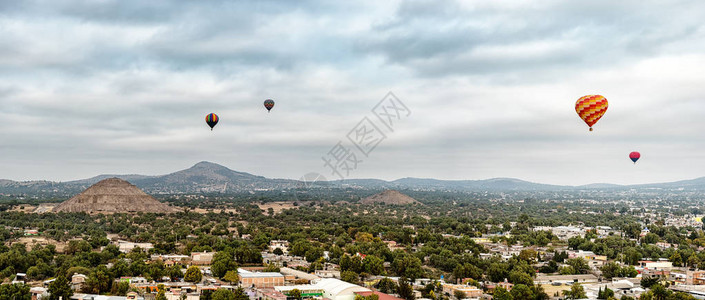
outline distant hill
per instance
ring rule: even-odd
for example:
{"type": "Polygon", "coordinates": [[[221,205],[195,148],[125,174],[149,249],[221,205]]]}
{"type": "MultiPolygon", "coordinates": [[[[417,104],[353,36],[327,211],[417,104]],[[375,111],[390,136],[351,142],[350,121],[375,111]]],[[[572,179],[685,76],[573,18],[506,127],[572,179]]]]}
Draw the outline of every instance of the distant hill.
{"type": "Polygon", "coordinates": [[[382,192],[371,196],[361,200],[360,203],[368,205],[378,203],[383,203],[389,205],[398,205],[421,204],[418,201],[398,191],[394,190],[386,190],[382,192]]]}
{"type": "Polygon", "coordinates": [[[625,190],[629,189],[644,190],[662,189],[667,190],[705,191],[705,177],[674,182],[633,185],[618,185],[603,183],[575,186],[566,186],[535,183],[511,178],[497,178],[482,180],[444,180],[424,178],[404,178],[392,181],[373,179],[349,179],[342,181],[331,181],[327,184],[311,185],[296,180],[267,178],[243,172],[235,171],[221,165],[204,161],[196,164],[190,168],[172,173],[158,176],[133,175],[102,175],[87,179],[65,182],[0,180],[0,195],[21,195],[50,198],[69,198],[103,179],[114,177],[129,181],[149,194],[190,194],[205,193],[230,194],[260,191],[279,191],[304,187],[323,188],[348,188],[374,190],[406,190],[467,191],[471,192],[484,191],[502,192],[523,191],[567,191],[590,190],[625,190]]]}
{"type": "Polygon", "coordinates": [[[430,179],[405,178],[392,181],[401,187],[420,187],[455,190],[457,189],[468,190],[522,190],[526,191],[537,190],[547,190],[566,189],[571,187],[552,185],[534,183],[517,179],[509,178],[496,178],[484,180],[444,180],[430,179]]]}
{"type": "Polygon", "coordinates": [[[294,180],[280,179],[270,179],[260,176],[253,175],[248,173],[234,171],[221,165],[208,162],[199,162],[191,168],[162,176],[148,177],[131,180],[134,184],[151,193],[162,194],[199,193],[232,193],[256,190],[285,189],[296,187],[298,181],[294,180]]]}
{"type": "Polygon", "coordinates": [[[278,190],[295,188],[299,182],[295,180],[281,179],[271,179],[242,172],[234,171],[218,164],[207,162],[200,162],[190,168],[161,176],[129,175],[101,175],[87,179],[66,182],[32,181],[20,182],[8,180],[0,180],[0,194],[15,194],[38,195],[49,197],[70,197],[82,191],[101,180],[114,177],[126,180],[150,194],[182,194],[205,193],[238,193],[259,190],[278,190]]]}

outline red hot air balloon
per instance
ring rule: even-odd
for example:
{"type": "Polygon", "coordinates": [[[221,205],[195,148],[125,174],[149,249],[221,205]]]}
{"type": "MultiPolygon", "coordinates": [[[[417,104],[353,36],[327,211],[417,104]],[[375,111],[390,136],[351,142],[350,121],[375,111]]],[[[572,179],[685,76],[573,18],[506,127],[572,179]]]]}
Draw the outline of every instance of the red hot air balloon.
{"type": "Polygon", "coordinates": [[[635,164],[637,161],[640,157],[640,153],[635,151],[629,154],[629,157],[635,164]]]}
{"type": "Polygon", "coordinates": [[[212,113],[211,113],[207,115],[205,119],[209,127],[210,125],[211,130],[213,130],[213,127],[218,123],[219,119],[219,118],[216,114],[212,113]]]}

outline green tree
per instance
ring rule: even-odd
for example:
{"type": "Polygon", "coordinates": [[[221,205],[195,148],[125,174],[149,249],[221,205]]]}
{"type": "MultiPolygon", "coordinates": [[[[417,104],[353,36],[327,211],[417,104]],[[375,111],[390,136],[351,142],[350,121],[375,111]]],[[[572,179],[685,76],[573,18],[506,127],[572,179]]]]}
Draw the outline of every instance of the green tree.
{"type": "Polygon", "coordinates": [[[529,286],[533,285],[533,280],[531,276],[523,272],[516,270],[511,272],[510,271],[508,281],[516,285],[519,284],[529,286]]]}
{"type": "Polygon", "coordinates": [[[522,249],[519,255],[519,259],[523,260],[530,264],[534,262],[537,256],[537,252],[535,250],[531,249],[524,249],[523,251],[522,249]]]}
{"type": "Polygon", "coordinates": [[[166,269],[163,262],[160,260],[157,261],[149,264],[148,271],[148,277],[152,279],[154,281],[158,282],[162,281],[162,278],[165,274],[166,269]]]}
{"type": "Polygon", "coordinates": [[[288,296],[293,298],[296,299],[302,299],[302,293],[301,291],[297,289],[294,289],[289,292],[288,296]]]}
{"type": "Polygon", "coordinates": [[[97,294],[104,293],[110,291],[113,280],[109,271],[105,266],[101,265],[92,272],[90,274],[86,280],[86,284],[84,290],[90,293],[97,294]]]}
{"type": "Polygon", "coordinates": [[[364,259],[363,263],[364,269],[367,273],[375,275],[380,275],[384,273],[384,261],[378,257],[373,255],[369,255],[364,259]]]}
{"type": "Polygon", "coordinates": [[[69,299],[73,295],[73,291],[71,288],[67,279],[63,274],[59,274],[56,278],[56,280],[51,283],[48,290],[50,294],[49,300],[58,300],[60,296],[63,299],[69,299]]]}
{"type": "Polygon", "coordinates": [[[202,274],[199,268],[195,266],[192,266],[187,269],[184,279],[185,281],[195,283],[200,282],[202,279],[202,274]]]}
{"type": "MultiPolygon", "coordinates": [[[[683,263],[681,255],[677,252],[673,254],[669,259],[673,264],[673,266],[679,267],[682,266],[683,263]]],[[[661,299],[656,299],[659,300],[661,299]]]]}
{"type": "Polygon", "coordinates": [[[31,300],[30,287],[23,284],[2,284],[0,287],[0,300],[31,300]]]}
{"type": "Polygon", "coordinates": [[[339,265],[341,270],[342,271],[347,271],[352,269],[352,258],[347,254],[345,254],[341,257],[339,265]]]}
{"type": "Polygon", "coordinates": [[[513,297],[511,293],[502,287],[496,287],[493,293],[493,300],[513,300],[513,297]]]}
{"type": "Polygon", "coordinates": [[[643,276],[640,282],[641,286],[646,289],[650,288],[654,285],[658,283],[660,281],[660,277],[653,277],[645,276],[644,278],[643,276]]]}
{"type": "Polygon", "coordinates": [[[471,278],[478,280],[482,278],[482,270],[474,265],[468,263],[464,263],[466,264],[458,265],[453,271],[453,276],[457,279],[471,278]]]}
{"type": "Polygon", "coordinates": [[[460,290],[455,290],[454,293],[454,297],[459,300],[461,299],[465,299],[466,297],[466,293],[460,290]]]}
{"type": "Polygon", "coordinates": [[[164,289],[159,289],[157,295],[156,294],[155,300],[167,300],[164,289]]]}
{"type": "Polygon", "coordinates": [[[231,291],[224,289],[218,289],[212,294],[211,299],[214,300],[235,300],[235,296],[231,291]]]}
{"type": "Polygon", "coordinates": [[[671,291],[667,289],[663,286],[660,284],[656,284],[651,287],[651,291],[653,295],[653,299],[656,300],[665,300],[670,296],[671,292],[671,291]]]}
{"type": "Polygon", "coordinates": [[[601,287],[598,291],[598,299],[607,299],[614,298],[614,291],[608,288],[605,288],[605,290],[602,290],[601,287]]]}
{"type": "Polygon", "coordinates": [[[184,276],[183,272],[181,270],[181,266],[179,265],[172,265],[168,270],[168,276],[174,281],[180,278],[183,278],[184,276]]]}
{"type": "Polygon", "coordinates": [[[401,277],[399,280],[398,289],[397,291],[400,297],[406,300],[414,300],[415,298],[414,291],[411,285],[405,277],[401,277]]]}
{"type": "Polygon", "coordinates": [[[696,298],[692,295],[687,293],[681,292],[674,292],[676,293],[672,293],[668,298],[668,300],[695,300],[696,298]]]}
{"type": "Polygon", "coordinates": [[[491,263],[487,269],[486,273],[490,280],[494,282],[500,282],[504,280],[509,274],[508,268],[506,264],[497,263],[495,262],[496,263],[491,263]]]}
{"type": "Polygon", "coordinates": [[[420,259],[415,256],[405,253],[401,253],[396,256],[392,263],[392,267],[395,271],[397,275],[408,278],[412,279],[421,278],[424,273],[420,259]]]}
{"type": "Polygon", "coordinates": [[[216,277],[222,278],[228,271],[237,269],[237,264],[235,261],[235,255],[229,247],[228,250],[220,251],[215,254],[211,264],[211,268],[212,274],[216,277]]]}
{"type": "Polygon", "coordinates": [[[568,299],[580,299],[585,298],[587,297],[583,287],[580,284],[576,283],[571,286],[571,289],[567,291],[563,291],[563,295],[568,299]]]}
{"type": "Polygon", "coordinates": [[[233,293],[235,298],[235,300],[248,300],[250,299],[248,295],[247,295],[242,287],[238,287],[233,293]]]}
{"type": "Polygon", "coordinates": [[[359,282],[359,274],[353,271],[345,271],[341,272],[341,280],[351,283],[356,284],[359,282]]]}
{"type": "Polygon", "coordinates": [[[590,269],[587,263],[584,259],[579,257],[579,258],[568,259],[566,262],[570,267],[572,267],[576,274],[587,274],[590,269]]]}
{"type": "Polygon", "coordinates": [[[658,242],[659,241],[659,237],[657,234],[651,233],[647,233],[643,238],[643,242],[647,244],[654,244],[658,242]]]}
{"type": "Polygon", "coordinates": [[[550,260],[547,264],[539,268],[539,271],[542,273],[554,273],[558,270],[558,266],[555,260],[550,260]]]}
{"type": "Polygon", "coordinates": [[[112,288],[111,293],[114,295],[121,296],[125,296],[126,294],[130,289],[129,283],[124,281],[120,282],[117,282],[112,284],[112,288]]]}
{"type": "Polygon", "coordinates": [[[223,278],[227,283],[228,281],[231,285],[234,283],[239,281],[239,277],[237,272],[232,270],[228,271],[227,272],[223,278]]]}
{"type": "Polygon", "coordinates": [[[612,279],[614,277],[618,277],[621,269],[620,265],[614,262],[609,262],[601,267],[600,269],[602,272],[602,276],[608,279],[612,279]]]}
{"type": "Polygon", "coordinates": [[[395,293],[397,289],[397,285],[394,281],[390,279],[385,277],[380,280],[379,281],[375,287],[381,292],[386,294],[395,293]]]}
{"type": "Polygon", "coordinates": [[[516,300],[534,300],[534,298],[533,291],[527,285],[523,284],[516,284],[511,290],[511,294],[513,299],[516,300]]]}

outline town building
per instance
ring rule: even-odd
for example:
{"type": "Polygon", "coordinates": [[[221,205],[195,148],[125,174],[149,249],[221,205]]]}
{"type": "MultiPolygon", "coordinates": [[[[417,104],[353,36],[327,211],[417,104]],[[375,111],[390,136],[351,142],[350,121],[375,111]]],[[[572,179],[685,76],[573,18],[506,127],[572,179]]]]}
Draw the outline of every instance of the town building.
{"type": "Polygon", "coordinates": [[[33,287],[30,289],[31,299],[34,300],[48,299],[49,296],[48,289],[44,287],[33,287]]]}
{"type": "Polygon", "coordinates": [[[603,290],[609,289],[613,291],[615,295],[614,296],[617,300],[625,296],[631,297],[637,300],[643,292],[644,294],[645,290],[641,286],[632,282],[628,280],[613,280],[612,282],[596,284],[584,284],[583,286],[587,295],[589,299],[597,299],[600,290],[605,291],[603,290]]]}
{"type": "Polygon", "coordinates": [[[267,288],[272,288],[275,286],[279,286],[284,285],[285,281],[284,275],[280,273],[274,272],[252,272],[239,268],[238,271],[238,275],[240,279],[240,285],[244,287],[267,288]]]}
{"type": "Polygon", "coordinates": [[[673,268],[672,262],[664,260],[661,260],[657,261],[640,261],[638,262],[638,266],[645,269],[662,270],[669,270],[673,268]]]}
{"type": "Polygon", "coordinates": [[[86,275],[82,274],[74,273],[71,278],[71,287],[74,291],[79,290],[82,288],[86,281],[88,277],[86,275]]]}
{"type": "Polygon", "coordinates": [[[107,296],[91,294],[87,294],[77,293],[70,297],[70,300],[144,300],[144,297],[142,297],[134,293],[129,294],[131,295],[125,296],[107,296]]]}
{"type": "Polygon", "coordinates": [[[315,273],[316,276],[323,278],[340,278],[341,272],[338,270],[316,270],[315,273]]]}
{"type": "Polygon", "coordinates": [[[194,265],[199,265],[201,266],[206,265],[210,265],[214,256],[215,252],[209,252],[206,251],[202,252],[197,252],[191,253],[191,264],[194,265]]]}
{"type": "Polygon", "coordinates": [[[701,285],[705,284],[705,270],[701,270],[695,271],[687,270],[686,273],[685,284],[690,285],[701,285]]]}
{"type": "Polygon", "coordinates": [[[271,288],[268,288],[264,289],[256,289],[255,292],[256,290],[255,298],[265,300],[287,300],[287,296],[284,294],[271,288]]]}
{"type": "Polygon", "coordinates": [[[289,242],[285,240],[272,240],[271,242],[270,240],[269,251],[272,252],[277,248],[281,249],[284,254],[288,254],[288,252],[289,242]]]}
{"type": "Polygon", "coordinates": [[[127,253],[129,253],[138,248],[146,252],[149,250],[154,248],[153,244],[151,243],[136,243],[127,241],[119,240],[118,241],[114,243],[118,246],[120,252],[127,253]]]}
{"type": "Polygon", "coordinates": [[[465,298],[480,298],[482,295],[482,290],[474,286],[464,285],[447,284],[443,284],[443,293],[449,296],[449,297],[453,297],[457,291],[463,292],[465,294],[465,298]]]}
{"type": "Polygon", "coordinates": [[[371,290],[366,288],[333,278],[317,279],[313,284],[305,285],[281,286],[274,287],[276,290],[284,294],[287,294],[295,289],[301,291],[303,297],[317,297],[326,298],[332,300],[353,300],[356,292],[371,292],[371,290]]]}
{"type": "Polygon", "coordinates": [[[591,274],[565,275],[551,275],[539,274],[534,281],[535,284],[549,284],[558,283],[562,284],[571,285],[575,283],[597,283],[598,279],[595,275],[591,274]]]}
{"type": "Polygon", "coordinates": [[[287,277],[287,281],[303,281],[310,282],[321,279],[319,276],[296,270],[286,267],[282,267],[279,272],[287,277]],[[291,278],[291,280],[288,279],[291,278]]]}

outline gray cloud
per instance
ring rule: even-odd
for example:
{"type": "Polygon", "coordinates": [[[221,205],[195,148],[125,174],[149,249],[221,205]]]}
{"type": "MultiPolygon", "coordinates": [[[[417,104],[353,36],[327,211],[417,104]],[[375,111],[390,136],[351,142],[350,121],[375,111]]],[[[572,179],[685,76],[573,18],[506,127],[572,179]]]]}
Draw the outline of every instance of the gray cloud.
{"type": "Polygon", "coordinates": [[[641,1],[543,2],[492,1],[488,3],[420,1],[338,3],[326,1],[73,1],[0,1],[0,179],[77,179],[103,173],[167,173],[205,159],[236,169],[271,177],[297,178],[311,171],[325,173],[321,159],[391,89],[414,111],[351,176],[393,179],[409,176],[457,179],[478,179],[498,176],[516,177],[550,183],[631,182],[672,180],[700,176],[705,157],[691,154],[705,147],[699,131],[705,111],[701,70],[705,57],[700,50],[705,46],[704,5],[697,1],[645,2],[641,1]],[[602,93],[610,100],[610,109],[591,135],[573,112],[574,101],[583,94],[602,93]],[[622,166],[626,152],[643,149],[642,174],[622,166]],[[211,111],[220,114],[221,122],[212,133],[202,119],[211,111]],[[266,97],[277,100],[276,108],[268,115],[261,104],[266,97]],[[585,168],[586,157],[593,168],[585,168]]]}
{"type": "Polygon", "coordinates": [[[435,1],[403,1],[392,19],[373,28],[369,38],[363,39],[357,46],[364,53],[380,55],[389,63],[409,68],[421,76],[476,75],[494,75],[502,77],[518,72],[523,75],[558,71],[556,76],[564,76],[573,72],[576,68],[595,67],[608,68],[616,64],[630,63],[639,58],[675,49],[681,53],[698,51],[689,46],[694,40],[701,44],[703,40],[700,14],[695,12],[703,9],[700,3],[686,2],[679,3],[594,1],[587,3],[571,3],[559,1],[549,1],[539,5],[530,2],[520,3],[511,3],[500,1],[490,4],[475,3],[463,5],[453,2],[442,6],[435,1]]]}

